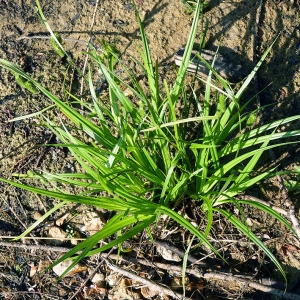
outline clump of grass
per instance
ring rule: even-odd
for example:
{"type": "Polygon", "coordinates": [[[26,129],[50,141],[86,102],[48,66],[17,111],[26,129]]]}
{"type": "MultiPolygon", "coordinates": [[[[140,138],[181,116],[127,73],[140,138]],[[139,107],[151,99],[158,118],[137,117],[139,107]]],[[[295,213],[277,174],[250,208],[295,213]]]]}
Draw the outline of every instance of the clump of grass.
{"type": "MultiPolygon", "coordinates": [[[[62,122],[58,124],[43,114],[44,123],[62,142],[56,146],[67,147],[82,167],[83,173],[52,174],[29,172],[28,178],[80,187],[85,191],[77,196],[52,189],[43,189],[5,179],[0,180],[35,193],[62,200],[62,202],[47,213],[18,238],[25,236],[44,219],[67,202],[72,202],[89,205],[116,212],[101,230],[75,247],[55,262],[53,266],[66,259],[73,258],[73,263],[62,276],[83,258],[117,246],[150,226],[160,215],[165,214],[194,235],[201,243],[205,243],[216,255],[220,256],[208,239],[215,214],[221,214],[250,240],[262,249],[285,277],[284,271],[274,255],[249,228],[243,218],[239,219],[226,208],[230,205],[236,206],[243,216],[242,205],[249,205],[267,213],[287,226],[288,230],[294,231],[287,221],[271,208],[261,203],[235,198],[240,194],[265,178],[274,175],[274,169],[269,169],[261,173],[253,172],[264,151],[293,142],[282,142],[278,140],[299,136],[300,131],[277,132],[276,129],[281,125],[298,120],[300,116],[290,117],[251,129],[254,113],[245,113],[247,104],[251,103],[252,98],[245,105],[241,105],[241,97],[271,48],[267,50],[255,68],[244,81],[240,88],[236,91],[205,62],[211,71],[206,81],[206,90],[202,104],[193,90],[188,96],[184,80],[195,38],[199,16],[203,7],[200,0],[196,8],[194,18],[183,59],[174,83],[169,89],[170,83],[165,82],[163,91],[159,85],[158,67],[152,63],[146,35],[137,10],[136,15],[140,28],[143,48],[138,48],[142,61],[141,66],[147,78],[149,89],[144,91],[135,76],[128,70],[131,82],[125,82],[114,73],[115,62],[122,63],[111,46],[104,47],[105,52],[100,54],[91,46],[89,54],[92,63],[99,68],[108,83],[108,99],[97,96],[90,71],[86,80],[90,91],[90,103],[84,102],[72,95],[72,99],[89,113],[84,117],[71,104],[64,102],[31,78],[18,67],[0,58],[1,65],[31,84],[52,101],[55,105],[73,124],[79,134],[70,133],[68,125],[62,122]],[[206,228],[203,233],[176,211],[177,206],[183,201],[187,204],[193,198],[206,215],[206,228]],[[197,108],[196,115],[183,118],[177,116],[176,105],[180,100],[187,106],[191,98],[197,108]],[[190,124],[198,123],[199,137],[192,140],[188,139],[190,124]],[[120,85],[124,85],[133,92],[138,104],[133,104],[123,91],[120,85]],[[123,233],[105,245],[95,248],[100,241],[112,236],[122,230],[123,233]],[[215,98],[217,110],[210,107],[212,87],[216,91],[215,98]],[[221,89],[211,82],[212,74],[222,86],[221,89]],[[92,142],[88,143],[77,137],[85,134],[92,142]]],[[[49,28],[38,1],[36,1],[41,19],[49,28]]],[[[53,33],[50,29],[53,38],[61,52],[66,53],[53,33]]]]}
{"type": "MultiPolygon", "coordinates": [[[[186,7],[185,13],[187,14],[191,14],[195,12],[196,10],[197,5],[198,1],[192,0],[182,0],[182,2],[186,7]]],[[[209,1],[204,1],[203,0],[201,1],[202,7],[202,9],[209,8],[209,1]]]]}

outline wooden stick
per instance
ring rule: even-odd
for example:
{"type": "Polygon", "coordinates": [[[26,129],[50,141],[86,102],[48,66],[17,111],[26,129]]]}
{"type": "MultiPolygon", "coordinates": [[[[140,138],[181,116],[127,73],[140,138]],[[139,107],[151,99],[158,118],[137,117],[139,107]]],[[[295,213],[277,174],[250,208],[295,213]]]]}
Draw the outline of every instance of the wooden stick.
{"type": "MultiPolygon", "coordinates": [[[[109,268],[116,272],[117,272],[133,280],[139,281],[140,282],[145,285],[150,287],[150,289],[155,290],[163,294],[166,294],[177,299],[183,299],[183,297],[184,296],[179,293],[177,293],[168,288],[154,282],[148,279],[142,277],[132,272],[126,270],[117,266],[113,263],[111,263],[108,259],[104,259],[109,268]]],[[[184,297],[184,298],[184,299],[191,300],[193,299],[186,297],[184,297]]]]}
{"type": "Polygon", "coordinates": [[[298,300],[300,299],[300,295],[290,293],[268,286],[257,283],[250,280],[239,278],[233,275],[227,274],[229,273],[224,274],[213,272],[208,272],[203,275],[203,279],[204,278],[208,280],[219,280],[223,282],[224,283],[230,282],[230,281],[238,284],[244,287],[247,286],[256,290],[279,297],[281,299],[298,300]]]}
{"type": "MultiPolygon", "coordinates": [[[[243,274],[232,274],[228,272],[218,273],[220,272],[206,272],[200,271],[196,268],[187,268],[186,273],[191,274],[198,278],[203,278],[207,280],[220,280],[224,282],[229,281],[235,282],[241,285],[246,285],[250,288],[261,291],[265,293],[275,295],[284,299],[300,300],[300,296],[292,293],[286,293],[282,290],[270,286],[271,284],[274,286],[281,286],[281,283],[265,278],[260,279],[263,284],[253,281],[249,275],[243,274]]],[[[144,259],[134,258],[115,254],[105,253],[101,253],[100,257],[104,260],[111,269],[127,277],[140,282],[151,287],[152,288],[176,298],[181,299],[182,295],[176,293],[165,287],[148,280],[115,265],[107,259],[109,257],[110,259],[138,264],[137,263],[155,268],[159,268],[167,271],[170,270],[180,273],[182,269],[181,266],[177,266],[165,263],[155,263],[149,262],[144,259]]],[[[68,252],[70,249],[66,247],[53,246],[47,245],[29,245],[18,243],[0,241],[0,246],[9,248],[14,247],[26,249],[59,252],[68,252]]],[[[201,269],[206,268],[213,269],[211,265],[200,264],[201,269]]],[[[168,245],[168,250],[172,251],[175,247],[171,250],[168,245]]],[[[176,252],[180,252],[179,248],[176,252]]]]}

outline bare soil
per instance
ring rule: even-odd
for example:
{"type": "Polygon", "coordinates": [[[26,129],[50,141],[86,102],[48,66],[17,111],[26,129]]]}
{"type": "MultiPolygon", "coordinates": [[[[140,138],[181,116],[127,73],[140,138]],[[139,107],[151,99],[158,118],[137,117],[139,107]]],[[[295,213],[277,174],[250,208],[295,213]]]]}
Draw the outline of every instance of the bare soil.
{"type": "MultiPolygon", "coordinates": [[[[210,0],[204,16],[208,23],[205,49],[215,50],[218,46],[221,54],[239,53],[241,64],[251,70],[272,42],[278,37],[270,54],[257,74],[256,80],[250,87],[246,97],[251,97],[268,86],[259,96],[260,105],[270,105],[263,115],[263,123],[300,113],[300,13],[298,1],[261,0],[233,1],[210,0]]],[[[57,282],[57,276],[52,270],[42,273],[50,262],[56,259],[63,250],[46,241],[34,239],[22,240],[23,248],[3,243],[8,240],[2,237],[0,251],[0,299],[71,299],[75,292],[79,293],[72,299],[173,299],[165,293],[159,296],[134,279],[113,270],[97,256],[83,262],[81,269],[57,282]],[[88,280],[96,266],[100,278],[98,284],[88,280]]],[[[8,123],[11,118],[36,112],[50,105],[49,100],[39,94],[34,96],[17,85],[12,74],[0,68],[0,177],[11,178],[14,173],[25,173],[29,170],[56,172],[71,172],[79,168],[72,157],[62,149],[54,147],[42,148],[40,144],[57,142],[54,136],[38,124],[38,118],[8,123]]],[[[84,60],[85,44],[80,42],[89,40],[96,46],[102,40],[115,43],[128,67],[136,68],[128,56],[140,57],[136,45],[141,45],[139,30],[131,0],[114,1],[106,0],[100,1],[95,13],[96,1],[90,0],[41,1],[44,13],[53,31],[58,31],[64,40],[64,47],[80,65],[84,60]],[[94,13],[94,22],[91,28],[94,13]]],[[[34,10],[34,1],[16,0],[0,0],[0,57],[17,64],[54,93],[64,98],[63,80],[70,71],[67,62],[57,56],[50,45],[48,33],[34,10]]],[[[174,53],[186,43],[193,17],[185,13],[185,7],[180,0],[154,0],[150,1],[137,1],[149,42],[153,60],[157,61],[162,80],[171,81],[175,77],[174,53]]],[[[241,274],[250,281],[262,278],[272,278],[278,288],[284,289],[280,274],[258,249],[243,239],[237,231],[220,218],[215,220],[215,226],[211,236],[215,239],[215,245],[226,258],[228,265],[209,255],[203,261],[206,265],[194,265],[194,269],[228,274],[241,274]]],[[[244,209],[254,231],[263,239],[285,268],[289,282],[288,291],[300,300],[300,242],[277,222],[252,209],[244,209]]],[[[35,221],[38,213],[44,213],[56,203],[54,199],[44,199],[0,182],[0,236],[5,237],[16,237],[35,221]]],[[[124,268],[163,285],[174,289],[173,281],[181,274],[177,271],[171,271],[172,266],[182,266],[170,252],[168,257],[159,247],[159,242],[155,246],[144,235],[128,243],[129,254],[124,253],[124,257],[144,260],[126,263],[124,268]]],[[[188,273],[187,296],[193,299],[273,299],[267,290],[260,292],[247,284],[215,278],[202,277],[203,273],[188,273]]],[[[192,238],[175,225],[162,218],[153,230],[156,237],[168,241],[183,252],[192,238]]],[[[264,194],[259,188],[248,193],[261,198],[287,210],[287,197],[279,178],[263,182],[264,194]]],[[[289,146],[275,152],[273,157],[267,154],[262,164],[277,165],[280,170],[290,170],[299,163],[299,147],[289,146]]],[[[55,215],[33,232],[33,236],[45,236],[50,228],[64,213],[55,215]]],[[[184,208],[187,212],[186,217],[198,225],[203,215],[196,207],[184,208]]],[[[295,191],[287,194],[298,215],[300,204],[299,193],[295,191]]],[[[93,209],[70,206],[67,212],[91,213],[93,209]]],[[[192,254],[197,258],[204,258],[208,249],[194,250],[192,254]]],[[[63,221],[57,228],[66,235],[68,222],[63,221]]],[[[299,129],[299,123],[285,125],[291,129],[299,129]]],[[[80,81],[71,89],[79,94],[80,81]]],[[[161,248],[170,249],[172,245],[160,244],[161,248]]],[[[109,218],[105,212],[96,212],[104,218],[109,218]]],[[[77,222],[71,217],[73,227],[79,226],[77,222]]],[[[69,241],[59,246],[70,247],[69,241]]],[[[291,177],[282,177],[287,181],[291,177]]]]}

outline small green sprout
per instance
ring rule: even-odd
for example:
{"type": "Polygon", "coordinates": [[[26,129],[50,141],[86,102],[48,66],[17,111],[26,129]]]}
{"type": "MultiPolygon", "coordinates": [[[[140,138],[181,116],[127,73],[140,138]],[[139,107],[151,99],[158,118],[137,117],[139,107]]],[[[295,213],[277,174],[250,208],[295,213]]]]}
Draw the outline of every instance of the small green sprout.
{"type": "Polygon", "coordinates": [[[253,112],[251,112],[246,122],[246,126],[249,127],[251,127],[253,124],[254,126],[254,124],[257,119],[257,115],[255,111],[253,112]]]}
{"type": "MultiPolygon", "coordinates": [[[[52,37],[51,36],[50,40],[53,47],[56,52],[59,56],[63,58],[65,55],[64,51],[62,49],[58,44],[54,38],[52,37]]],[[[60,35],[58,34],[60,33],[55,32],[54,34],[59,43],[62,43],[62,39],[60,35]]]]}
{"type": "Polygon", "coordinates": [[[103,49],[103,52],[99,57],[102,62],[104,62],[104,59],[108,59],[109,60],[114,57],[116,61],[120,54],[120,52],[116,49],[115,45],[109,43],[104,40],[103,40],[100,42],[103,49]]]}
{"type": "MultiPolygon", "coordinates": [[[[197,1],[193,0],[182,0],[182,2],[186,7],[185,13],[188,14],[193,14],[195,12],[197,4],[197,1]]],[[[202,2],[203,8],[204,9],[206,8],[209,7],[209,3],[208,1],[204,1],[202,2]]]]}
{"type": "Polygon", "coordinates": [[[216,115],[217,116],[219,117],[225,112],[226,108],[226,100],[224,95],[222,94],[220,94],[218,98],[217,106],[216,115]]]}
{"type": "Polygon", "coordinates": [[[38,89],[29,81],[25,80],[23,77],[16,73],[14,74],[15,76],[16,82],[23,88],[27,89],[29,91],[34,94],[37,94],[38,93],[38,89]]]}

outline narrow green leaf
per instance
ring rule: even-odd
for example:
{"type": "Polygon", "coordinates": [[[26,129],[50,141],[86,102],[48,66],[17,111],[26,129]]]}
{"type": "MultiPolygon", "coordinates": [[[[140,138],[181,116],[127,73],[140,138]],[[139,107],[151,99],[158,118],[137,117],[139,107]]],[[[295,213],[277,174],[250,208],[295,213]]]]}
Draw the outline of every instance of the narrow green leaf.
{"type": "Polygon", "coordinates": [[[228,212],[223,209],[218,208],[214,208],[214,211],[218,211],[219,212],[226,217],[227,220],[229,221],[247,237],[259,247],[270,259],[276,266],[284,278],[287,285],[287,278],[285,273],[282,267],[278,261],[272,253],[263,243],[252,231],[251,232],[247,226],[246,226],[241,222],[232,214],[228,212]]]}

